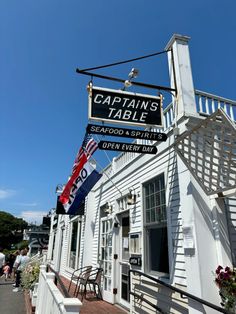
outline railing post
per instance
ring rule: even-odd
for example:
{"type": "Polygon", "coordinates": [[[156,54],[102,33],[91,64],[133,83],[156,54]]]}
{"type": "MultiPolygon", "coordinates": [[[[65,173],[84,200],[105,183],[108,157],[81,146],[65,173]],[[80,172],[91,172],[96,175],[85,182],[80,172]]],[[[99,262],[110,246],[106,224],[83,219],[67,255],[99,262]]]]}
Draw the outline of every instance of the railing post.
{"type": "Polygon", "coordinates": [[[80,311],[80,307],[81,309],[82,303],[76,298],[65,298],[63,302],[64,309],[62,313],[65,314],[78,314],[80,311]]]}
{"type": "Polygon", "coordinates": [[[41,309],[41,313],[39,310],[38,314],[47,314],[51,313],[53,302],[53,297],[51,293],[49,293],[49,282],[51,281],[53,284],[54,287],[55,274],[50,272],[48,273],[46,273],[45,287],[43,294],[43,308],[41,309]]]}
{"type": "Polygon", "coordinates": [[[46,265],[41,265],[40,268],[39,280],[38,287],[38,293],[36,303],[36,314],[40,313],[39,310],[42,309],[43,305],[43,295],[45,288],[46,284],[45,279],[46,269],[46,265]]]}

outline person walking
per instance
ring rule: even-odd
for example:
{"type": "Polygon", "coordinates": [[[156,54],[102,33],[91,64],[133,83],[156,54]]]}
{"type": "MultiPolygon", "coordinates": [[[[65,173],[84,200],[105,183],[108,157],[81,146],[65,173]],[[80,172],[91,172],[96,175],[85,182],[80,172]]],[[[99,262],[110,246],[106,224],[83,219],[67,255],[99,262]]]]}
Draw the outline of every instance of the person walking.
{"type": "Polygon", "coordinates": [[[3,267],[5,264],[5,254],[3,254],[3,250],[0,246],[0,276],[4,275],[3,274],[3,267]]]}
{"type": "Polygon", "coordinates": [[[27,255],[27,254],[26,250],[21,250],[21,254],[17,257],[16,262],[16,276],[15,289],[14,287],[13,292],[18,292],[20,290],[21,278],[21,274],[23,270],[26,265],[30,260],[30,259],[27,255]]]}
{"type": "Polygon", "coordinates": [[[3,268],[3,275],[5,278],[5,280],[6,282],[9,277],[10,279],[10,267],[9,262],[6,262],[5,266],[3,268]]]}
{"type": "Polygon", "coordinates": [[[12,268],[12,273],[11,275],[12,279],[15,279],[16,275],[16,270],[17,260],[20,255],[20,250],[18,250],[13,253],[14,259],[13,265],[12,268]]]}

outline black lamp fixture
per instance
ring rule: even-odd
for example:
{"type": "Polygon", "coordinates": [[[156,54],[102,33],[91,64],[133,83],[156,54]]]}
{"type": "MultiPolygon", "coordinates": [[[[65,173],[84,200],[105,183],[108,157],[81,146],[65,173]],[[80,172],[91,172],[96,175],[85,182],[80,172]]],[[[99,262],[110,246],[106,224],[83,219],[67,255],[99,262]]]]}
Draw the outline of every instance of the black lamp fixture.
{"type": "Polygon", "coordinates": [[[59,184],[56,186],[55,193],[59,195],[63,192],[64,186],[65,185],[59,184]]]}
{"type": "Polygon", "coordinates": [[[129,189],[129,194],[127,196],[127,204],[130,205],[134,205],[136,202],[136,195],[134,189],[132,188],[133,189],[129,189]]]}
{"type": "Polygon", "coordinates": [[[111,214],[112,210],[112,206],[110,202],[108,202],[104,205],[103,209],[104,213],[109,214],[111,214]]]}

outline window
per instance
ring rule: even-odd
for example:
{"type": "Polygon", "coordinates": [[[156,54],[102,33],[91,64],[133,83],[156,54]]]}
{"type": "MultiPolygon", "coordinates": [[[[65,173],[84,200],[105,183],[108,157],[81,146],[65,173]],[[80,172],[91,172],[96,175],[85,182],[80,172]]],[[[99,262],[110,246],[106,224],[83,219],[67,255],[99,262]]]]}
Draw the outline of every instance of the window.
{"type": "Polygon", "coordinates": [[[105,217],[101,219],[101,229],[100,238],[101,239],[100,246],[100,260],[101,266],[103,269],[103,273],[104,277],[103,286],[104,290],[109,291],[113,290],[112,289],[111,283],[112,273],[112,221],[111,219],[107,219],[107,217],[105,217]]]}
{"type": "Polygon", "coordinates": [[[147,261],[147,265],[148,271],[156,273],[162,273],[169,274],[168,247],[167,229],[166,206],[165,189],[164,178],[164,174],[162,174],[157,177],[151,180],[143,185],[144,205],[144,222],[146,233],[146,243],[147,261]]]}
{"type": "Polygon", "coordinates": [[[118,208],[118,210],[119,212],[124,211],[128,209],[127,202],[127,196],[123,197],[117,200],[118,208]]]}
{"type": "Polygon", "coordinates": [[[69,260],[69,264],[68,266],[74,269],[77,268],[79,252],[79,246],[80,236],[79,238],[80,227],[78,219],[71,222],[71,239],[70,243],[69,260]]]}

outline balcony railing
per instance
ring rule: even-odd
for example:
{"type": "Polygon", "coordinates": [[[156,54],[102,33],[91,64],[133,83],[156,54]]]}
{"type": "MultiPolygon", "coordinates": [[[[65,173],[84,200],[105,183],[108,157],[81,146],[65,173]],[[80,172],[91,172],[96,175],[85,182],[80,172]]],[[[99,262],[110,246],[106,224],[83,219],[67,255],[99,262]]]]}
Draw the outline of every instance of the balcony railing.
{"type": "Polygon", "coordinates": [[[196,100],[197,112],[201,115],[209,115],[216,111],[217,109],[222,108],[233,121],[236,121],[236,101],[234,101],[218,96],[208,93],[197,90],[195,90],[196,100]]]}

